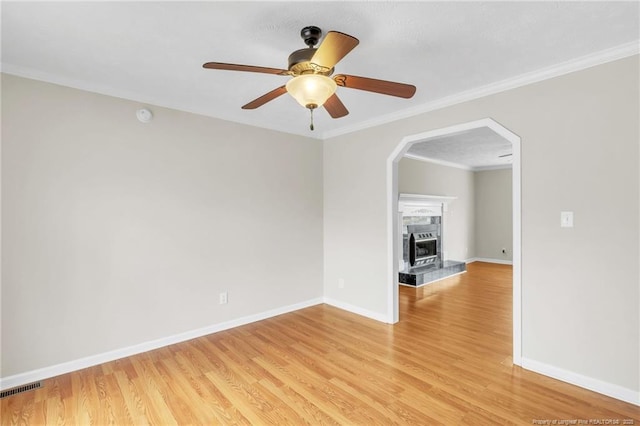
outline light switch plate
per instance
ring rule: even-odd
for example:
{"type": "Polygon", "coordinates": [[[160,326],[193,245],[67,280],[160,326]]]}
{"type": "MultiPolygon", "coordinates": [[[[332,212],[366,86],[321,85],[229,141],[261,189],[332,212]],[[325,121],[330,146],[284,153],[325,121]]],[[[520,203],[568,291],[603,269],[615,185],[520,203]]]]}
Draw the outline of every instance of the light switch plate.
{"type": "Polygon", "coordinates": [[[561,227],[565,227],[570,228],[574,227],[573,212],[569,211],[564,211],[562,212],[561,213],[561,227]]]}

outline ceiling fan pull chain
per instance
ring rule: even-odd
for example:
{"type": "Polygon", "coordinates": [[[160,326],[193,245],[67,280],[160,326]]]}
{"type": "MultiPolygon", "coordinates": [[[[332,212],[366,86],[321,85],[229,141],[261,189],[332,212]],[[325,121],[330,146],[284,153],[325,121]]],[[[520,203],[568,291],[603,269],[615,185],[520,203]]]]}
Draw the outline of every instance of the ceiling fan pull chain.
{"type": "Polygon", "coordinates": [[[313,110],[314,109],[310,108],[310,130],[312,131],[314,130],[313,117],[313,110]]]}

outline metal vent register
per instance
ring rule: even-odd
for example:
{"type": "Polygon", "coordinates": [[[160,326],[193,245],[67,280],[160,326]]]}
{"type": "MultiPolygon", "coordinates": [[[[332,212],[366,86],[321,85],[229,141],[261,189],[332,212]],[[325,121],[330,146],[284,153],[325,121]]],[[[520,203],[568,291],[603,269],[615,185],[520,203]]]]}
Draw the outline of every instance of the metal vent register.
{"type": "Polygon", "coordinates": [[[42,387],[42,382],[36,382],[21,386],[6,390],[0,392],[0,399],[28,391],[42,387]]]}

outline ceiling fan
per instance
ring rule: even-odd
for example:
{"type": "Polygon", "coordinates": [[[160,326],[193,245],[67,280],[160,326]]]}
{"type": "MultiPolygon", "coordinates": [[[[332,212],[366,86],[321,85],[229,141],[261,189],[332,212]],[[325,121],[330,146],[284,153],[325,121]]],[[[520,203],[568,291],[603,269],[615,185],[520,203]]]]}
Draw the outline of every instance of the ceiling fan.
{"type": "Polygon", "coordinates": [[[414,85],[343,74],[332,75],[336,64],[358,45],[359,40],[349,35],[335,31],[328,32],[320,46],[314,48],[322,36],[322,30],[315,26],[306,26],[300,33],[307,47],[290,53],[288,60],[288,69],[284,69],[214,62],[203,63],[203,68],[272,74],[293,77],[285,84],[257,98],[243,106],[242,109],[255,109],[288,92],[304,107],[310,109],[311,121],[310,129],[313,130],[313,110],[321,106],[325,108],[331,117],[335,119],[346,116],[349,112],[335,93],[338,86],[389,95],[408,99],[412,97],[417,89],[414,85]]]}

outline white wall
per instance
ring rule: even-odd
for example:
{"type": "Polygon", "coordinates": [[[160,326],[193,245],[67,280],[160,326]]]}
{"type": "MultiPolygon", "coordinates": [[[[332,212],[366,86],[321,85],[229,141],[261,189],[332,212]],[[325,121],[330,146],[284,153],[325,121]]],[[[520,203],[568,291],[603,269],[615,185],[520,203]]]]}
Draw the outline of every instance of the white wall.
{"type": "Polygon", "coordinates": [[[386,161],[404,137],[436,129],[490,117],[522,138],[522,355],[527,359],[622,389],[636,395],[640,388],[639,245],[639,108],[638,55],[599,66],[327,140],[324,144],[324,273],[325,295],[373,314],[387,317],[388,268],[386,161]],[[566,210],[575,211],[575,228],[560,228],[559,214],[566,210]],[[602,250],[603,239],[594,237],[594,225],[602,224],[605,219],[608,249],[602,250]],[[345,277],[345,289],[337,288],[338,277],[345,277]]]}
{"type": "Polygon", "coordinates": [[[443,215],[443,220],[445,228],[443,246],[447,254],[446,259],[462,261],[475,257],[474,226],[475,209],[474,182],[474,172],[403,157],[398,164],[398,193],[404,193],[458,197],[449,204],[443,215]]]}
{"type": "Polygon", "coordinates": [[[322,298],[322,143],[317,141],[153,106],[155,120],[145,125],[135,119],[137,103],[6,75],[2,75],[2,377],[19,374],[267,311],[322,298]],[[228,305],[218,305],[218,294],[228,290],[228,305]]]}
{"type": "Polygon", "coordinates": [[[512,186],[512,169],[507,169],[479,171],[474,173],[475,215],[474,227],[475,231],[475,256],[482,259],[489,259],[503,261],[513,261],[513,253],[512,186]],[[506,249],[506,253],[502,253],[502,248],[506,249]]]}

